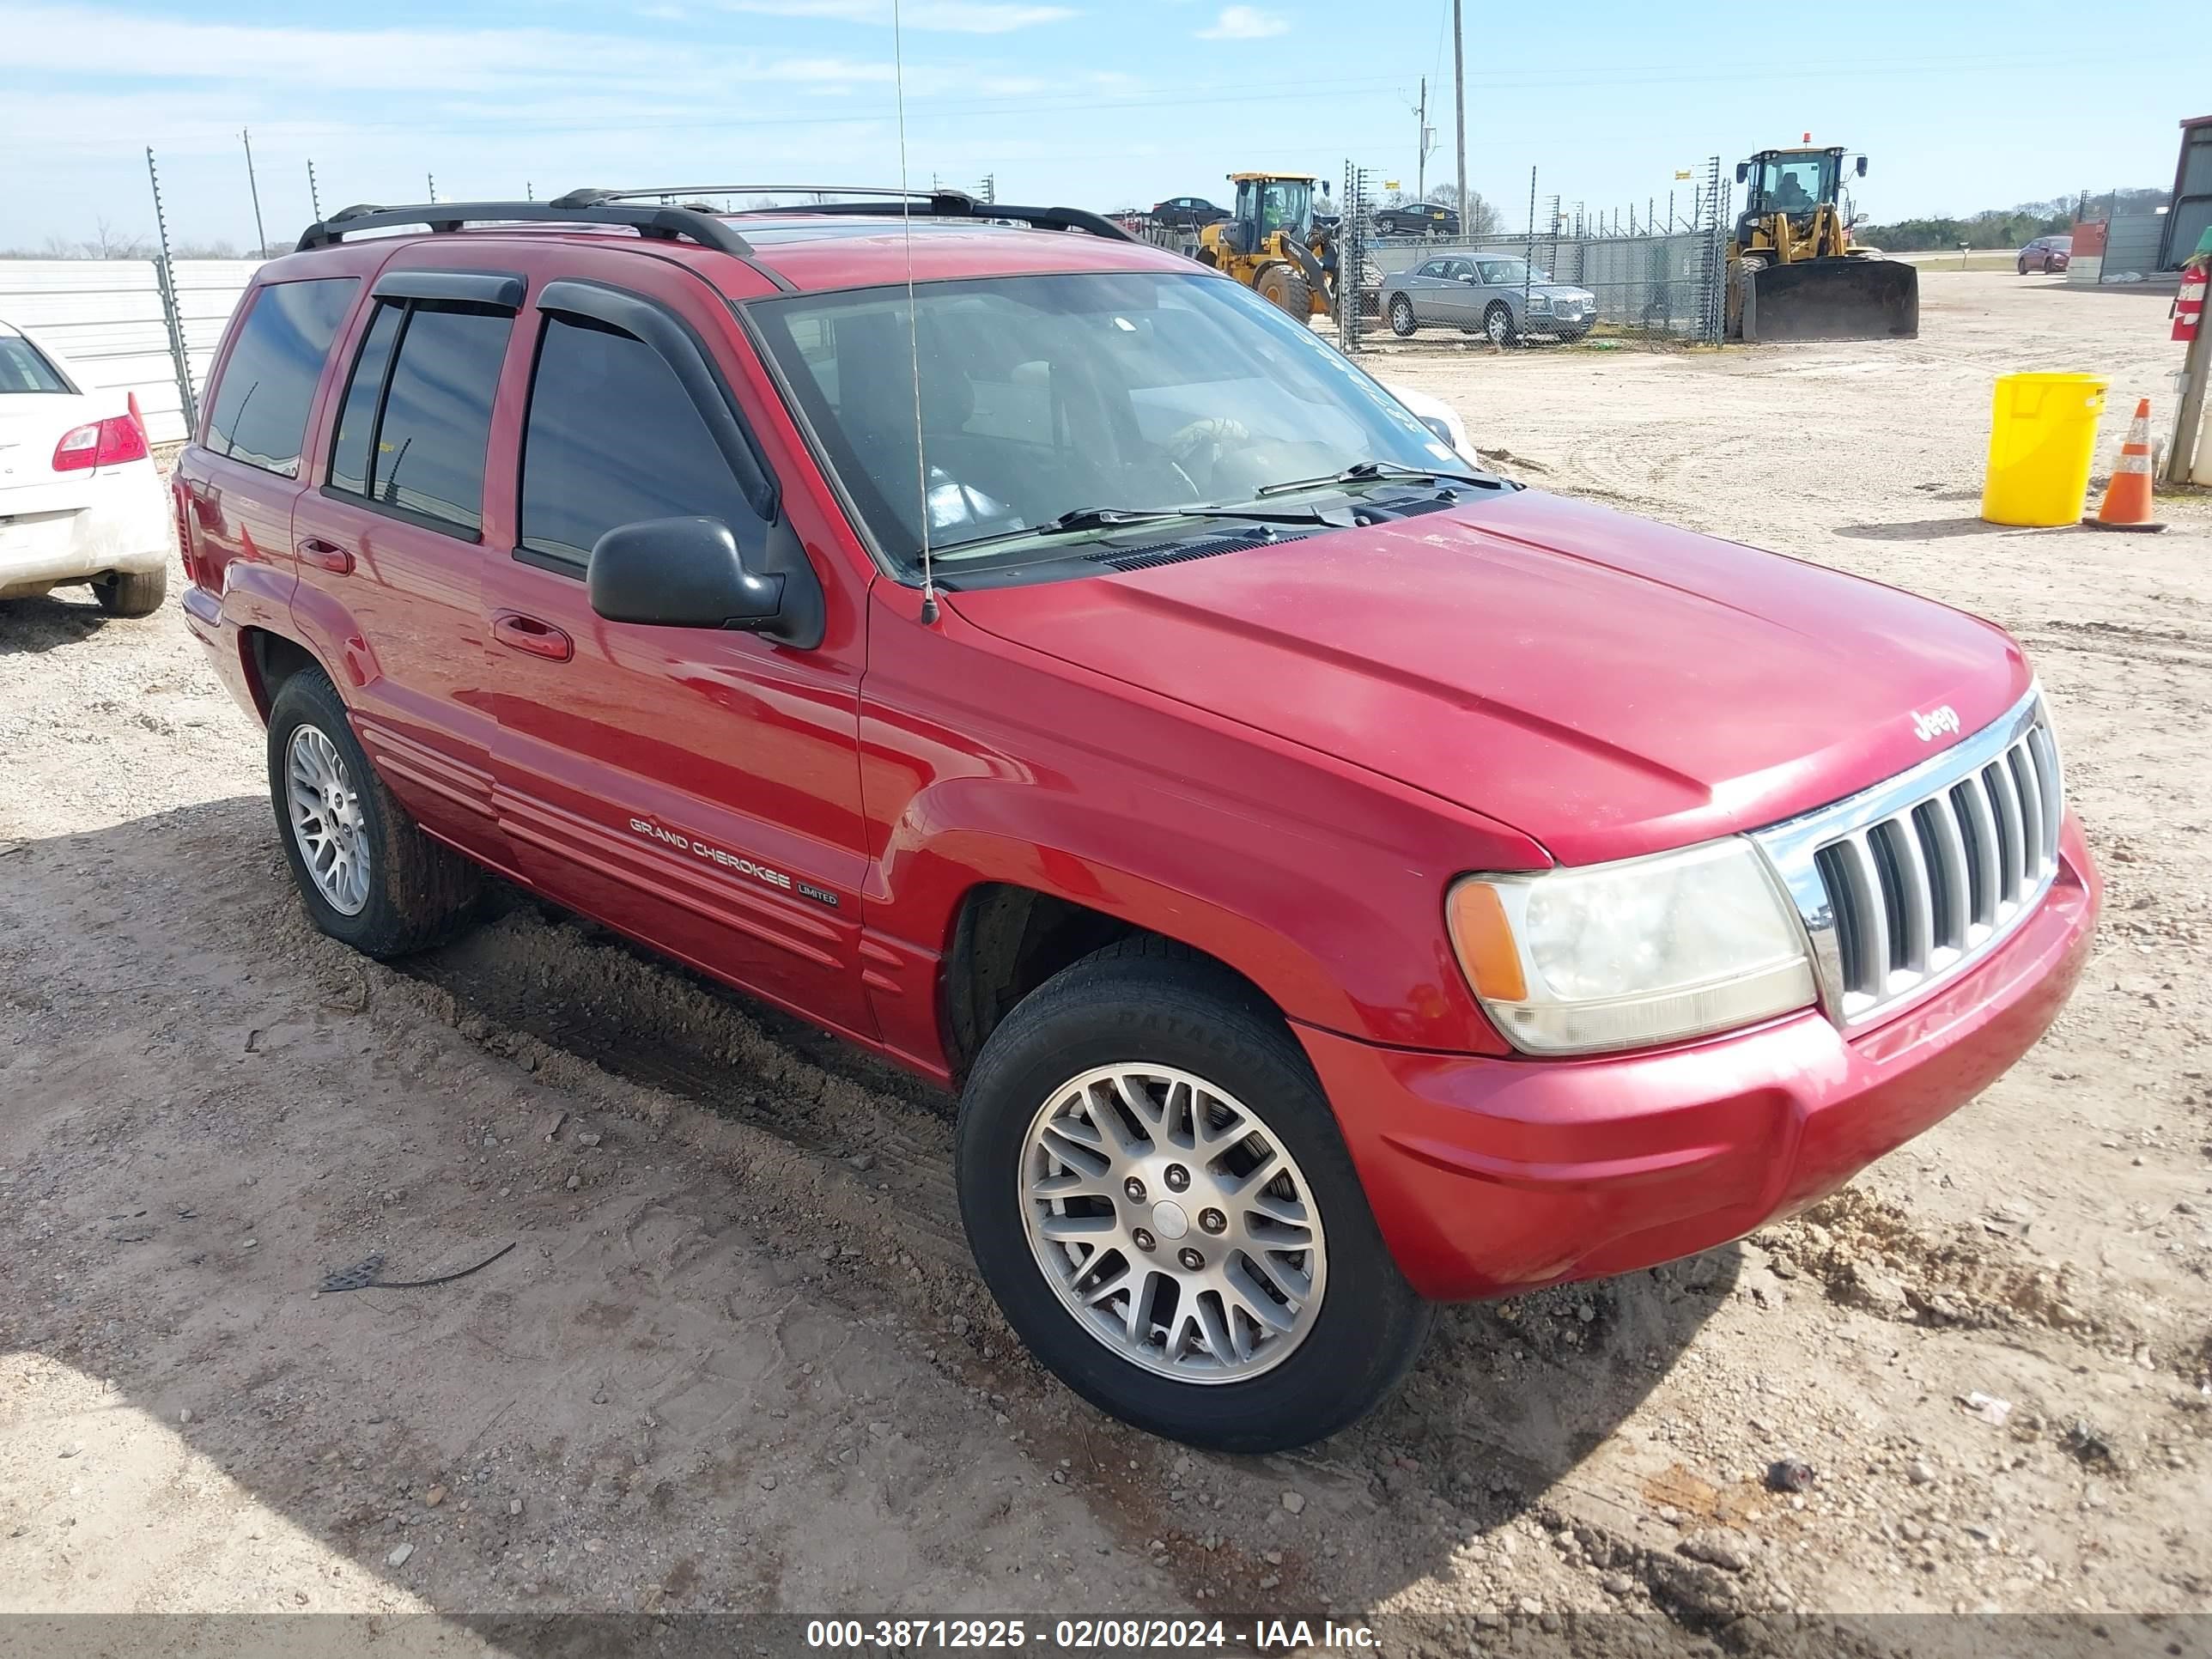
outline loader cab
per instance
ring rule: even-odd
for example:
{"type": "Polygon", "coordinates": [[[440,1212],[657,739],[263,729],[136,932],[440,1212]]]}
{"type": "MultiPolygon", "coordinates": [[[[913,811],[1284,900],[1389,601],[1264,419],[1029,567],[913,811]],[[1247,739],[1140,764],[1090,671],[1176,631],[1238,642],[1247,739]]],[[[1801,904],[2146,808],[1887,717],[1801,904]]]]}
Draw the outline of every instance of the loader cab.
{"type": "MultiPolygon", "coordinates": [[[[1748,186],[1745,207],[1737,222],[1736,237],[1739,246],[1750,246],[1758,222],[1780,212],[1790,216],[1795,228],[1802,229],[1816,207],[1834,204],[1838,201],[1845,153],[1840,146],[1824,149],[1770,149],[1737,164],[1736,180],[1748,186]]],[[[1860,157],[1857,170],[1863,175],[1865,158],[1860,157]]]]}
{"type": "Polygon", "coordinates": [[[1310,175],[1231,174],[1237,190],[1231,222],[1225,229],[1234,252],[1246,255],[1258,252],[1278,230],[1285,233],[1294,243],[1308,243],[1314,225],[1313,178],[1310,175]]]}

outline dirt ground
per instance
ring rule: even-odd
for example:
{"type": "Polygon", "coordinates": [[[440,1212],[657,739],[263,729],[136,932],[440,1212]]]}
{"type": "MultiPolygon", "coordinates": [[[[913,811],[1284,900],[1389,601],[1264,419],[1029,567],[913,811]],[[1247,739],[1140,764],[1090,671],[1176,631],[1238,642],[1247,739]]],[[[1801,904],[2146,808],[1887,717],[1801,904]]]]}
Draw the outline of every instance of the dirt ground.
{"type": "MultiPolygon", "coordinates": [[[[1919,342],[1690,353],[1389,349],[1377,370],[1453,399],[1482,445],[1526,481],[1890,580],[1996,617],[2025,641],[2052,700],[2075,799],[2110,883],[2099,950],[2079,995],[2045,1042],[1980,1100],[1806,1218],[1660,1272],[1447,1314],[1408,1389],[1373,1420],[1303,1455],[1230,1460],[1147,1440],[1079,1405],[1018,1352],[965,1259],[950,1182],[948,1107],[926,1090],[520,897],[448,949],[394,972],[309,931],[274,840],[259,736],[216,686],[176,613],[109,622],[76,592],[0,609],[0,1613],[435,1613],[398,1626],[440,1653],[497,1649],[477,1615],[562,1612],[1184,1612],[1370,1618],[1399,1650],[1457,1654],[1501,1622],[1621,1653],[1785,1628],[1790,1613],[2212,1612],[2212,501],[2173,501],[2162,538],[1999,531],[1975,517],[1991,374],[2016,368],[2090,368],[2171,409],[2164,298],[1973,272],[1927,275],[1919,342]],[[378,1255],[392,1279],[449,1273],[514,1243],[483,1271],[433,1289],[316,1293],[325,1275],[378,1255]],[[1801,1494],[1761,1485],[1780,1458],[1815,1472],[1801,1494]]],[[[157,1626],[168,1651],[222,1651],[218,1627],[185,1619],[157,1626]]],[[[2172,1626],[2172,1653],[2208,1651],[2202,1623],[2172,1626]]]]}

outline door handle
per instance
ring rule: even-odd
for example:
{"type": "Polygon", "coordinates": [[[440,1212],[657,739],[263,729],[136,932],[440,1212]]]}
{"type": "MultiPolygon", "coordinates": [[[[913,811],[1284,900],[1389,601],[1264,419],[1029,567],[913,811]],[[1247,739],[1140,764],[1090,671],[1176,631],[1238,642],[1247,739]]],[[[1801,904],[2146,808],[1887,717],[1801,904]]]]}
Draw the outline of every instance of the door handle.
{"type": "Polygon", "coordinates": [[[350,574],[355,565],[354,556],[349,550],[319,538],[309,537],[301,540],[295,547],[299,557],[319,568],[338,574],[350,574]]]}
{"type": "Polygon", "coordinates": [[[505,611],[495,614],[491,628],[495,639],[507,647],[557,661],[568,661],[573,657],[573,643],[569,635],[556,627],[521,613],[505,611]]]}

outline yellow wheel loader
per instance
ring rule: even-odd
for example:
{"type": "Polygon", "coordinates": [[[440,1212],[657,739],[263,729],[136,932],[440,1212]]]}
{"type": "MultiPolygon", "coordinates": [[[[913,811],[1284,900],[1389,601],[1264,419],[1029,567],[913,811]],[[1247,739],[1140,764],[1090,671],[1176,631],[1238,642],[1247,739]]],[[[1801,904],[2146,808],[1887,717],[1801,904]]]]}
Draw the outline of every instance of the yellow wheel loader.
{"type": "MultiPolygon", "coordinates": [[[[1736,180],[1749,189],[1728,249],[1727,332],[1729,339],[1775,342],[1917,337],[1917,268],[1853,243],[1845,216],[1838,205],[1846,153],[1840,148],[1767,149],[1737,165],[1736,180]]],[[[1865,176],[1866,157],[1856,156],[1856,176],[1865,176]]]]}
{"type": "Polygon", "coordinates": [[[1335,301],[1336,234],[1324,197],[1322,215],[1316,215],[1315,175],[1243,173],[1229,175],[1237,188],[1232,216],[1201,228],[1197,258],[1229,274],[1299,320],[1333,312],[1335,301]]]}

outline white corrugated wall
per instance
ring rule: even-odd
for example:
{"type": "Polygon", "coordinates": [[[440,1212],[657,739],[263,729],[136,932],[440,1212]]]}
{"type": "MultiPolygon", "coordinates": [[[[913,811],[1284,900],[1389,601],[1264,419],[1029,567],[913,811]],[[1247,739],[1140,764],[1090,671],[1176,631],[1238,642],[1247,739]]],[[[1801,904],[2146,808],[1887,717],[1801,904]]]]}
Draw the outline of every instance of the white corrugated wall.
{"type": "MultiPolygon", "coordinates": [[[[176,441],[186,435],[155,265],[148,260],[0,260],[0,320],[34,333],[64,356],[93,387],[135,392],[153,442],[176,441]]],[[[178,299],[194,387],[204,393],[211,359],[233,309],[258,263],[252,260],[178,261],[174,267],[178,299]]]]}

